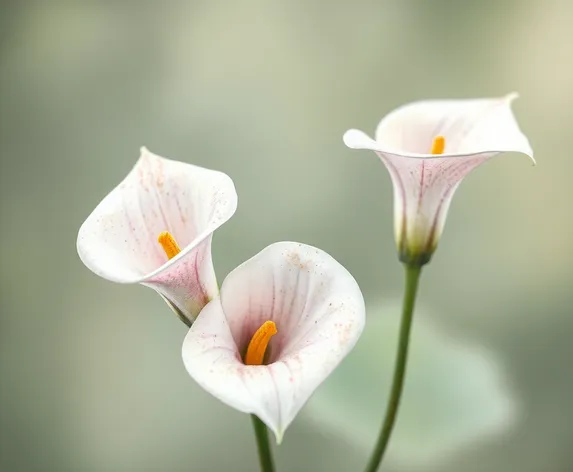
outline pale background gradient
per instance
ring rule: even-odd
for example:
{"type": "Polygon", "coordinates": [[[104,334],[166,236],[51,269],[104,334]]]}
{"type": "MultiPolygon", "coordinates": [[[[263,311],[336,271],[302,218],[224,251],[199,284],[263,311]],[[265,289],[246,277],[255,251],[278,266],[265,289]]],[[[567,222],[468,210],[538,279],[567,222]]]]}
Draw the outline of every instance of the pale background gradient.
{"type": "Polygon", "coordinates": [[[369,308],[367,332],[352,355],[316,395],[288,431],[276,455],[279,471],[360,472],[383,412],[402,288],[402,269],[396,259],[392,230],[391,181],[375,155],[346,149],[341,134],[353,126],[372,133],[379,119],[394,107],[416,99],[500,96],[518,90],[514,110],[537,155],[537,168],[524,156],[508,153],[473,172],[456,193],[438,253],[423,275],[406,396],[385,472],[565,472],[573,470],[573,184],[573,2],[566,0],[205,1],[19,1],[0,2],[0,324],[0,470],[8,472],[255,471],[257,466],[250,420],[207,395],[186,374],[179,354],[185,328],[149,288],[115,285],[93,275],[78,259],[74,244],[79,226],[103,196],[123,178],[136,161],[141,144],[158,154],[227,172],[234,179],[240,199],[237,214],[214,235],[213,253],[219,279],[274,240],[295,240],[321,247],[347,266],[362,287],[369,308]]]}

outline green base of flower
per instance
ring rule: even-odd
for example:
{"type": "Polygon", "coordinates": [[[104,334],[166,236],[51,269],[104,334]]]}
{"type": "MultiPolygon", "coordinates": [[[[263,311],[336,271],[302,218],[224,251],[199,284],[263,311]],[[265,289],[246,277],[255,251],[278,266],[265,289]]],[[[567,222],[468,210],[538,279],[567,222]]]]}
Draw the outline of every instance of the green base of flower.
{"type": "Polygon", "coordinates": [[[428,252],[415,252],[402,249],[399,252],[399,260],[408,266],[420,267],[426,264],[430,261],[434,251],[428,252]]]}

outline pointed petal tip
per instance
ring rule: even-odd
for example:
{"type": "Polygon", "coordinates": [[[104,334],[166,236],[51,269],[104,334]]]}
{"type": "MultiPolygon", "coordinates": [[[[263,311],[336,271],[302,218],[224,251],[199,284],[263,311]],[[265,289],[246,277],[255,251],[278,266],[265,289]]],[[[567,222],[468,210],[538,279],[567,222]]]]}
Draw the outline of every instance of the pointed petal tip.
{"type": "Polygon", "coordinates": [[[138,159],[136,162],[136,166],[142,163],[151,159],[156,159],[161,157],[159,156],[158,156],[150,151],[146,146],[141,146],[139,150],[140,150],[140,154],[138,159]]]}
{"type": "Polygon", "coordinates": [[[143,146],[140,147],[140,159],[142,159],[142,158],[154,155],[147,147],[143,145],[143,146]]]}
{"type": "Polygon", "coordinates": [[[275,436],[277,446],[279,446],[281,445],[284,438],[284,430],[280,429],[282,430],[279,430],[273,431],[275,436]]]}
{"type": "Polygon", "coordinates": [[[536,159],[534,157],[533,151],[531,147],[530,148],[529,143],[527,143],[527,147],[528,148],[519,150],[517,149],[511,150],[511,149],[507,151],[512,152],[517,152],[526,156],[530,159],[531,162],[534,167],[537,165],[536,159]]]}
{"type": "Polygon", "coordinates": [[[354,139],[355,141],[354,135],[359,132],[358,130],[354,129],[349,129],[344,133],[342,138],[345,145],[350,148],[354,148],[354,139]]]}
{"type": "Polygon", "coordinates": [[[362,149],[377,150],[377,143],[365,133],[357,129],[350,129],[345,132],[343,136],[343,141],[346,146],[352,149],[362,149]]]}
{"type": "Polygon", "coordinates": [[[511,148],[503,150],[497,151],[500,152],[515,152],[527,156],[530,160],[532,164],[532,166],[536,166],[537,164],[536,160],[534,156],[533,150],[529,144],[529,142],[527,142],[520,148],[511,148]]]}
{"type": "MultiPolygon", "coordinates": [[[[504,101],[510,106],[516,99],[520,98],[520,94],[516,90],[505,95],[502,99],[504,101]]],[[[519,151],[529,157],[532,163],[532,166],[536,166],[537,164],[533,154],[533,150],[529,144],[527,141],[526,149],[519,151]]]]}
{"type": "Polygon", "coordinates": [[[148,147],[144,145],[140,147],[140,156],[137,162],[150,161],[172,161],[172,159],[163,156],[150,151],[148,147]]]}

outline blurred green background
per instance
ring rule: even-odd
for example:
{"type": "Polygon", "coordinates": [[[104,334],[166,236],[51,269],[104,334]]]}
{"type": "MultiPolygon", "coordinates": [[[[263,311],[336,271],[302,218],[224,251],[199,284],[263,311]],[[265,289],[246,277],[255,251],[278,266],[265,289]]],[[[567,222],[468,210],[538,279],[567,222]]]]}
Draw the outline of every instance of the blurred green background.
{"type": "Polygon", "coordinates": [[[0,352],[0,470],[5,471],[254,471],[257,466],[250,419],[211,398],[187,376],[179,356],[185,328],[151,290],[136,286],[119,286],[98,278],[81,264],[74,246],[78,228],[100,199],[128,173],[144,144],[154,153],[224,171],[234,179],[239,196],[239,211],[215,235],[213,253],[219,279],[272,241],[295,240],[321,247],[345,265],[361,284],[369,310],[368,328],[355,351],[317,393],[291,427],[276,454],[279,471],[361,471],[383,413],[402,289],[402,269],[396,259],[392,230],[391,184],[385,169],[373,154],[349,151],[341,142],[342,133],[353,126],[372,133],[379,119],[397,105],[419,99],[499,96],[515,90],[522,95],[513,108],[535,151],[539,166],[516,154],[498,157],[472,173],[456,193],[439,250],[423,275],[406,396],[384,471],[482,471],[557,472],[573,470],[573,250],[573,110],[573,3],[566,0],[446,0],[330,1],[167,1],[26,1],[0,2],[0,251],[1,299],[0,352]]]}

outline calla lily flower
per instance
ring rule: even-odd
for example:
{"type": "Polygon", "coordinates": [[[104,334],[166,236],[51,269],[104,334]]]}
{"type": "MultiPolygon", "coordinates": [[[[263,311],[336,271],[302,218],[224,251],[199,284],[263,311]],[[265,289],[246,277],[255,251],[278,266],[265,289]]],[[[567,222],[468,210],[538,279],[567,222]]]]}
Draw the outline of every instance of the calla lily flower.
{"type": "Polygon", "coordinates": [[[363,330],[365,319],[364,301],[357,283],[347,270],[325,252],[310,246],[289,242],[274,243],[231,272],[222,283],[220,296],[212,300],[203,310],[189,331],[183,344],[182,355],[185,366],[192,378],[206,390],[226,404],[242,412],[256,414],[274,433],[279,444],[285,430],[318,386],[335,368],[354,346],[363,330]]]}
{"type": "Polygon", "coordinates": [[[511,103],[518,95],[513,93],[504,97],[483,99],[420,101],[405,105],[389,113],[378,125],[374,140],[355,128],[346,132],[343,139],[347,146],[354,149],[366,149],[374,151],[386,166],[392,180],[394,191],[395,236],[401,260],[408,263],[423,264],[428,262],[437,245],[444,226],[449,206],[455,191],[462,180],[469,172],[492,157],[503,152],[518,152],[529,156],[534,162],[533,153],[527,138],[521,131],[511,110],[511,103]]]}
{"type": "Polygon", "coordinates": [[[204,306],[219,293],[211,255],[211,244],[213,232],[233,215],[237,206],[237,197],[233,182],[226,174],[158,156],[142,148],[140,157],[135,166],[123,181],[103,199],[80,228],[77,241],[78,254],[86,266],[99,276],[117,283],[140,283],[157,291],[189,326],[204,306]]]}

